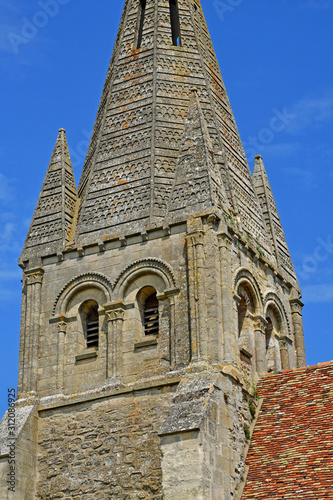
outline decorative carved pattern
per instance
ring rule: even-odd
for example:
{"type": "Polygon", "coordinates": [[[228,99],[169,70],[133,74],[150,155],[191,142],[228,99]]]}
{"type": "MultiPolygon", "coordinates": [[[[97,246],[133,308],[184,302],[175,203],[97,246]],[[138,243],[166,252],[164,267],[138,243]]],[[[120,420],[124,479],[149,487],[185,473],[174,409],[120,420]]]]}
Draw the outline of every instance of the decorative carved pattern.
{"type": "Polygon", "coordinates": [[[40,213],[41,216],[44,212],[49,213],[56,211],[58,211],[61,207],[62,198],[61,193],[59,193],[52,196],[47,196],[47,195],[41,198],[37,207],[37,209],[40,213]]]}
{"type": "Polygon", "coordinates": [[[286,326],[289,333],[291,333],[291,327],[289,319],[284,306],[282,302],[278,296],[274,293],[270,292],[265,295],[264,302],[263,301],[265,311],[270,303],[274,305],[279,312],[281,319],[286,326]]]}
{"type": "Polygon", "coordinates": [[[264,333],[267,325],[267,322],[265,318],[261,316],[257,316],[255,317],[254,318],[254,325],[255,331],[259,331],[263,333],[264,333]]]}
{"type": "Polygon", "coordinates": [[[123,320],[124,318],[124,309],[120,308],[119,309],[109,310],[107,311],[106,309],[107,320],[110,321],[123,320]]]}
{"type": "Polygon", "coordinates": [[[81,224],[86,226],[91,229],[92,223],[96,227],[107,227],[114,224],[119,219],[125,220],[131,218],[133,219],[143,217],[141,212],[150,207],[150,192],[148,186],[141,186],[135,189],[130,189],[129,186],[124,186],[123,190],[117,193],[99,199],[95,199],[90,205],[85,207],[84,215],[81,219],[81,224]]]}
{"type": "Polygon", "coordinates": [[[66,334],[67,328],[67,323],[64,321],[60,321],[57,326],[58,332],[58,333],[62,333],[66,334]]]}
{"type": "Polygon", "coordinates": [[[142,180],[146,177],[150,177],[150,157],[146,159],[139,159],[136,161],[131,163],[114,165],[107,169],[96,171],[95,175],[91,183],[91,188],[96,190],[101,189],[105,189],[136,180],[140,177],[142,180]]]}
{"type": "Polygon", "coordinates": [[[87,274],[82,274],[72,279],[68,282],[66,284],[60,291],[57,296],[53,306],[52,313],[54,317],[57,307],[61,303],[61,299],[71,290],[76,286],[82,283],[89,283],[94,282],[102,284],[105,290],[107,290],[109,296],[108,298],[110,301],[112,289],[113,288],[112,283],[107,277],[100,273],[85,273],[87,274]]]}
{"type": "Polygon", "coordinates": [[[256,279],[251,273],[248,269],[243,268],[237,270],[234,280],[234,290],[237,290],[239,285],[242,281],[248,281],[251,287],[255,292],[256,293],[256,297],[261,306],[262,306],[263,302],[264,302],[263,295],[261,291],[261,289],[256,279]]]}
{"type": "MultiPolygon", "coordinates": [[[[133,262],[122,270],[116,279],[114,283],[106,276],[100,273],[88,273],[77,276],[69,281],[59,292],[55,300],[52,311],[53,317],[60,304],[69,291],[73,290],[78,285],[85,283],[90,284],[94,282],[101,284],[108,295],[108,300],[111,300],[111,295],[132,274],[141,269],[147,269],[153,271],[156,269],[163,273],[166,279],[166,289],[176,289],[176,279],[171,266],[159,259],[155,258],[150,258],[146,259],[141,259],[133,262]]],[[[111,309],[106,308],[106,312],[111,309]]]]}
{"type": "Polygon", "coordinates": [[[62,231],[61,233],[62,227],[61,220],[58,221],[41,224],[37,226],[33,225],[29,233],[28,238],[26,245],[27,248],[31,247],[59,239],[62,237],[62,231]]]}
{"type": "Polygon", "coordinates": [[[149,258],[147,259],[140,259],[132,263],[125,268],[118,276],[115,282],[114,289],[119,288],[127,279],[130,275],[141,269],[147,269],[152,271],[156,269],[162,272],[166,278],[168,284],[168,288],[177,288],[176,283],[176,279],[171,266],[170,266],[161,260],[156,258],[149,258]]]}
{"type": "MultiPolygon", "coordinates": [[[[119,34],[119,38],[108,74],[93,138],[80,185],[85,186],[88,171],[93,170],[83,201],[78,227],[79,234],[97,233],[97,238],[107,231],[112,222],[116,225],[142,219],[142,226],[146,223],[146,216],[165,216],[176,169],[175,159],[180,153],[185,116],[193,86],[197,87],[197,94],[206,123],[212,152],[220,155],[219,160],[210,161],[206,180],[198,176],[191,184],[179,182],[175,192],[175,208],[182,209],[181,191],[188,187],[190,203],[227,209],[226,203],[232,203],[239,216],[236,220],[270,253],[270,246],[259,204],[253,189],[251,177],[205,21],[201,8],[191,9],[185,2],[180,11],[183,50],[173,50],[170,26],[170,12],[168,4],[147,2],[145,24],[143,32],[142,49],[133,51],[138,21],[137,1],[129,6],[124,27],[119,34]],[[150,152],[150,159],[142,170],[134,166],[141,151],[150,152]],[[120,196],[117,190],[121,182],[128,183],[137,178],[142,184],[129,187],[130,194],[124,189],[120,196]],[[108,201],[96,202],[97,194],[102,188],[109,192],[97,197],[108,201]],[[164,187],[156,178],[160,176],[164,177],[164,187]],[[148,177],[152,180],[148,188],[146,183],[148,177]]],[[[193,163],[186,166],[194,171],[198,165],[193,163]]]]}
{"type": "Polygon", "coordinates": [[[40,197],[35,210],[33,218],[27,237],[22,254],[28,256],[32,252],[36,253],[36,250],[29,250],[35,247],[39,247],[38,252],[42,251],[47,244],[47,250],[55,252],[63,247],[64,242],[68,239],[71,229],[77,197],[74,176],[69,156],[69,153],[64,131],[60,130],[43,185],[40,197]],[[66,218],[62,217],[66,212],[66,218]]]}
{"type": "Polygon", "coordinates": [[[26,281],[28,285],[32,285],[36,283],[37,283],[41,284],[43,280],[44,270],[42,269],[39,269],[35,270],[29,271],[25,273],[26,277],[26,281]]]}

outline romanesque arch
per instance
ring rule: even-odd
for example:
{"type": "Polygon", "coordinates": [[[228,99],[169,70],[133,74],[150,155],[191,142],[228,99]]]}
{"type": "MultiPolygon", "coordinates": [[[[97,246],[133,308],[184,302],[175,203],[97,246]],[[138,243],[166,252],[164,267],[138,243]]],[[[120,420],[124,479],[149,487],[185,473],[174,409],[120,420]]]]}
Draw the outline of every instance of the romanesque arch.
{"type": "Polygon", "coordinates": [[[60,291],[54,303],[53,310],[52,309],[53,316],[64,314],[68,309],[69,305],[75,298],[78,294],[82,295],[85,290],[94,289],[93,296],[89,298],[93,298],[101,305],[111,301],[112,291],[112,284],[108,278],[102,274],[98,273],[87,273],[78,276],[70,280],[60,291]]]}
{"type": "Polygon", "coordinates": [[[146,275],[154,275],[160,278],[158,281],[160,283],[158,291],[160,293],[166,290],[171,290],[176,288],[176,280],[172,268],[167,264],[161,260],[156,258],[149,258],[145,259],[142,259],[135,261],[125,268],[119,275],[115,282],[114,293],[118,300],[121,300],[124,296],[125,291],[131,283],[140,277],[146,275]]]}
{"type": "Polygon", "coordinates": [[[289,338],[290,331],[286,313],[282,303],[278,296],[272,292],[266,295],[264,303],[264,313],[267,323],[265,331],[266,343],[266,355],[267,371],[279,371],[282,369],[288,369],[290,366],[289,354],[288,352],[291,346],[291,342],[289,338]]]}

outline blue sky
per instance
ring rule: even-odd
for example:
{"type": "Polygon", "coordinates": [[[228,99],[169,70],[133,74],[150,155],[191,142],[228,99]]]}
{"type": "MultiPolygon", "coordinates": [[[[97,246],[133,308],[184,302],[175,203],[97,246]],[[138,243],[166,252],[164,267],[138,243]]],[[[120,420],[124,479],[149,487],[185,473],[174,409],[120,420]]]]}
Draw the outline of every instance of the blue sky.
{"type": "MultiPolygon", "coordinates": [[[[305,333],[308,365],[333,359],[333,326],[329,315],[333,302],[333,230],[331,221],[333,210],[333,145],[332,141],[333,123],[333,0],[259,0],[251,2],[244,0],[201,0],[229,96],[251,168],[254,154],[262,154],[303,292],[305,333]],[[271,125],[278,114],[283,116],[284,126],[277,131],[271,125]]],[[[1,374],[0,381],[0,414],[6,410],[7,389],[17,384],[21,287],[21,271],[16,265],[58,132],[62,126],[66,129],[76,176],[78,182],[114,42],[124,0],[50,0],[54,10],[42,15],[47,0],[0,0],[0,217],[2,225],[0,236],[0,302],[2,322],[0,337],[1,374]]]]}

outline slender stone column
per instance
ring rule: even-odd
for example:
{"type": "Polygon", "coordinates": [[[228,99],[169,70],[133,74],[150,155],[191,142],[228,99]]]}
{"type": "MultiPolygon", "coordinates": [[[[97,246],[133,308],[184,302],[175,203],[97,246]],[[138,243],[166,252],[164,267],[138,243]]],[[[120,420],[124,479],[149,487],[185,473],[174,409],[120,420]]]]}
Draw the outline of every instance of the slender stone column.
{"type": "Polygon", "coordinates": [[[27,304],[26,303],[26,280],[23,275],[22,286],[21,312],[20,335],[19,360],[18,386],[18,398],[22,392],[23,393],[24,369],[25,344],[25,328],[26,308],[27,304]]]}
{"type": "Polygon", "coordinates": [[[198,312],[199,334],[199,355],[201,359],[206,360],[208,359],[208,347],[209,341],[208,337],[207,320],[205,298],[205,276],[204,237],[204,232],[198,232],[194,237],[194,244],[196,256],[196,286],[197,290],[198,312]]]}
{"type": "Polygon", "coordinates": [[[176,342],[175,321],[175,301],[174,297],[170,297],[169,303],[170,321],[170,365],[173,370],[177,364],[176,349],[176,342]]]}
{"type": "Polygon", "coordinates": [[[189,310],[190,314],[189,315],[190,344],[190,360],[194,361],[198,360],[199,354],[198,350],[199,338],[198,323],[197,318],[198,314],[197,307],[197,299],[198,301],[195,285],[195,265],[194,267],[195,255],[193,241],[192,237],[188,236],[186,238],[187,260],[188,284],[189,310]]]}
{"type": "Polygon", "coordinates": [[[177,364],[176,339],[176,328],[175,305],[175,296],[179,294],[180,290],[176,288],[172,289],[168,289],[163,292],[157,294],[157,298],[159,302],[162,301],[167,301],[169,309],[169,319],[170,349],[170,364],[171,368],[175,368],[177,364]]]}
{"type": "Polygon", "coordinates": [[[38,369],[38,351],[40,331],[41,298],[42,284],[44,270],[40,268],[25,272],[26,289],[25,326],[22,330],[24,337],[24,354],[22,376],[22,387],[24,393],[37,391],[38,369]]]}
{"type": "Polygon", "coordinates": [[[191,361],[207,360],[208,356],[208,333],[205,327],[206,316],[205,297],[204,262],[204,231],[197,231],[187,235],[186,239],[187,243],[187,258],[189,282],[190,321],[191,325],[191,361]]]}
{"type": "Polygon", "coordinates": [[[238,358],[235,354],[235,346],[237,339],[237,329],[235,332],[234,325],[235,321],[233,315],[234,308],[233,305],[233,293],[231,271],[231,252],[232,238],[226,233],[218,235],[220,260],[221,278],[222,317],[223,331],[223,347],[224,345],[223,360],[223,364],[231,364],[238,358]]]}
{"type": "Polygon", "coordinates": [[[294,299],[290,301],[294,331],[295,346],[296,352],[297,367],[302,367],[306,365],[305,347],[303,330],[302,309],[304,305],[299,299],[294,299]]]}
{"type": "Polygon", "coordinates": [[[123,303],[113,303],[105,306],[105,312],[107,316],[108,327],[107,330],[107,341],[106,374],[106,379],[120,379],[122,375],[123,369],[122,334],[122,329],[125,309],[123,303]]]}
{"type": "Polygon", "coordinates": [[[286,370],[290,368],[290,364],[288,350],[289,339],[286,337],[282,337],[284,338],[280,339],[280,350],[282,369],[285,370],[286,370]]]}
{"type": "Polygon", "coordinates": [[[267,367],[266,346],[266,338],[265,331],[267,324],[267,322],[264,317],[260,316],[256,316],[254,319],[255,344],[256,366],[257,371],[258,375],[260,375],[267,372],[267,367]]]}
{"type": "Polygon", "coordinates": [[[62,392],[64,392],[64,379],[65,357],[65,340],[67,328],[67,324],[64,318],[58,324],[58,351],[57,374],[57,389],[62,392]]]}

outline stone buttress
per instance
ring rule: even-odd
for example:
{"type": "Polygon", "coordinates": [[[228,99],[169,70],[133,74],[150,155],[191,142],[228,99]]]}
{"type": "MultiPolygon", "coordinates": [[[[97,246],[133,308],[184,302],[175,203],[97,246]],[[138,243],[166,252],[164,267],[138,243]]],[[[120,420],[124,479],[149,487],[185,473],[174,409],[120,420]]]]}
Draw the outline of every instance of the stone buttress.
{"type": "MultiPolygon", "coordinates": [[[[61,128],[19,262],[23,270],[21,329],[17,413],[20,423],[17,430],[18,468],[17,499],[83,498],[88,499],[238,499],[244,478],[245,455],[256,409],[255,386],[261,374],[305,365],[301,294],[272,193],[261,158],[256,158],[253,177],[246,160],[199,0],[126,0],[78,190],[75,182],[64,131],[61,128]]],[[[0,446],[0,494],[6,499],[7,447],[0,446]]],[[[0,425],[0,437],[5,434],[7,414],[0,425]]]]}

